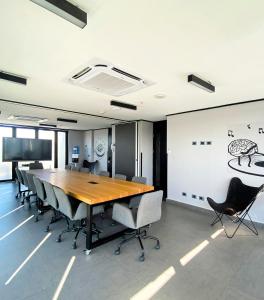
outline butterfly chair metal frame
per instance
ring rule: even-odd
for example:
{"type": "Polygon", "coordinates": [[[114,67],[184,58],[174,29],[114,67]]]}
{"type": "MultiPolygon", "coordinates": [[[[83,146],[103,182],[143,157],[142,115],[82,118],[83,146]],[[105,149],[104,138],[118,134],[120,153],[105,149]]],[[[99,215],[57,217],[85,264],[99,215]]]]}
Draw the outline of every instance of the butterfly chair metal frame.
{"type": "Polygon", "coordinates": [[[258,231],[256,227],[249,214],[251,208],[255,202],[260,193],[264,192],[264,184],[258,188],[247,186],[243,184],[239,178],[232,178],[230,182],[227,198],[228,199],[230,191],[232,194],[232,184],[239,184],[244,187],[251,189],[251,194],[253,190],[254,195],[252,195],[251,199],[248,200],[248,205],[241,210],[237,210],[231,206],[235,206],[228,202],[228,200],[220,205],[210,198],[207,198],[209,204],[213,209],[216,216],[212,221],[211,226],[213,226],[219,222],[220,222],[223,228],[225,233],[228,238],[232,239],[242,224],[246,227],[253,233],[258,236],[258,231]],[[230,234],[228,233],[223,221],[224,215],[235,224],[237,225],[234,231],[230,234]],[[249,220],[244,220],[247,215],[249,220]],[[219,209],[220,206],[223,209],[219,209]],[[255,194],[254,192],[255,188],[255,194]]]}

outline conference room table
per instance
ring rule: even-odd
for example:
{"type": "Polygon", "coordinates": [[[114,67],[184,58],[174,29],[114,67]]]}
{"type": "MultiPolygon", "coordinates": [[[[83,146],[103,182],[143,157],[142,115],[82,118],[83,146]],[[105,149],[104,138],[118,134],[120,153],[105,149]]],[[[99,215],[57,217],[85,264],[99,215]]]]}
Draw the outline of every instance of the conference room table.
{"type": "Polygon", "coordinates": [[[37,169],[28,171],[42,180],[46,181],[62,189],[65,193],[71,197],[87,204],[87,223],[85,231],[86,231],[86,246],[85,253],[89,255],[92,249],[98,246],[116,238],[124,232],[118,232],[109,236],[93,241],[92,236],[92,225],[93,207],[120,200],[127,199],[133,196],[142,194],[153,191],[154,187],[150,185],[143,184],[111,178],[110,177],[100,176],[89,173],[85,173],[61,169],[37,169]]]}

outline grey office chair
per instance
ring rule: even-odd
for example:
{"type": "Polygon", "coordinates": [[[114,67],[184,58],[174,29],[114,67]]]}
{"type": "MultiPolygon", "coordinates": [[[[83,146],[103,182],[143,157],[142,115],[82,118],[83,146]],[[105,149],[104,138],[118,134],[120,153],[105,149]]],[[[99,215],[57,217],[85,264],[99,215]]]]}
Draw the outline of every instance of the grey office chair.
{"type": "MultiPolygon", "coordinates": [[[[79,225],[78,226],[74,225],[73,230],[77,231],[76,232],[74,239],[73,245],[73,249],[77,249],[77,239],[80,232],[84,227],[85,225],[85,220],[87,216],[87,206],[84,202],[80,202],[76,200],[71,200],[71,198],[61,189],[59,187],[53,186],[53,189],[59,204],[59,208],[60,212],[64,215],[66,220],[69,220],[75,223],[79,223],[79,225]]],[[[62,236],[65,233],[70,231],[69,222],[67,222],[67,229],[62,231],[58,237],[56,242],[61,242],[62,236]]],[[[101,212],[101,209],[99,205],[98,209],[96,206],[93,210],[93,215],[97,214],[101,212]]],[[[94,227],[93,231],[94,231],[98,236],[100,232],[96,229],[94,227]]]]}
{"type": "Polygon", "coordinates": [[[50,229],[50,225],[55,222],[58,221],[59,217],[58,211],[59,207],[58,201],[54,192],[53,187],[49,182],[43,181],[45,191],[46,195],[46,200],[51,207],[53,211],[53,215],[49,223],[46,228],[47,233],[50,229]]]}
{"type": "Polygon", "coordinates": [[[116,255],[119,255],[121,250],[121,246],[131,240],[137,238],[139,242],[142,251],[139,260],[144,261],[145,260],[144,249],[143,244],[141,239],[152,239],[156,241],[156,245],[155,248],[158,249],[160,248],[160,242],[156,237],[147,235],[146,225],[147,226],[151,224],[160,220],[161,216],[161,207],[162,203],[163,191],[157,191],[148,193],[141,196],[140,204],[136,212],[130,209],[127,204],[122,203],[115,203],[113,207],[113,213],[112,218],[116,221],[131,229],[135,230],[128,238],[123,240],[118,246],[115,252],[116,255]]]}
{"type": "Polygon", "coordinates": [[[31,197],[35,197],[35,200],[32,202],[37,202],[37,200],[35,196],[37,196],[36,188],[33,180],[34,176],[35,175],[27,172],[24,174],[26,174],[28,185],[29,190],[32,191],[28,194],[27,198],[29,207],[30,209],[32,201],[31,203],[30,201],[31,197]]]}
{"type": "Polygon", "coordinates": [[[71,170],[71,167],[73,166],[69,165],[65,165],[65,169],[67,170],[71,170]]]}
{"type": "MultiPolygon", "coordinates": [[[[37,205],[38,209],[36,215],[35,221],[37,222],[40,214],[42,214],[46,211],[44,208],[46,203],[48,204],[46,198],[47,198],[43,182],[37,177],[35,175],[33,178],[33,181],[35,185],[37,197],[37,205]]],[[[49,206],[48,207],[49,209],[49,206]]]]}
{"type": "Polygon", "coordinates": [[[115,174],[114,178],[117,179],[126,181],[127,177],[126,175],[120,174],[115,174]]]}
{"type": "Polygon", "coordinates": [[[21,197],[21,195],[25,195],[26,192],[28,192],[28,190],[24,190],[20,189],[23,187],[21,186],[24,186],[23,178],[21,172],[17,166],[15,169],[17,179],[18,187],[18,191],[16,195],[16,199],[17,198],[21,197]]]}
{"type": "Polygon", "coordinates": [[[39,162],[33,162],[35,163],[30,163],[29,166],[29,170],[39,169],[43,169],[43,164],[39,162]]]}
{"type": "Polygon", "coordinates": [[[111,174],[107,171],[100,171],[98,175],[101,176],[109,177],[110,175],[111,174]]]}
{"type": "Polygon", "coordinates": [[[19,171],[21,172],[21,175],[23,180],[23,184],[26,188],[27,189],[21,201],[21,204],[24,204],[25,200],[28,202],[30,199],[28,197],[31,191],[30,190],[28,181],[26,173],[26,171],[24,170],[19,171]]]}
{"type": "Polygon", "coordinates": [[[90,169],[85,167],[81,167],[80,170],[80,172],[87,173],[91,172],[90,171],[90,169]]]}
{"type": "MultiPolygon", "coordinates": [[[[129,202],[129,208],[137,208],[139,205],[139,201],[140,203],[141,196],[135,196],[131,198],[129,202]]],[[[147,178],[145,177],[134,176],[131,181],[134,182],[144,184],[146,184],[147,180],[147,178]]]]}

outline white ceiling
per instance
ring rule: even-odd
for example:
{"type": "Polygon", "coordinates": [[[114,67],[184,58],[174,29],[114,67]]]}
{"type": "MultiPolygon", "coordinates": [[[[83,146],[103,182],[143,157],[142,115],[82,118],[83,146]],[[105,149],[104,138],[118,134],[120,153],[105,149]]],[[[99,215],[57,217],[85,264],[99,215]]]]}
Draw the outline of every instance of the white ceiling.
{"type": "MultiPolygon", "coordinates": [[[[80,7],[88,11],[88,24],[83,30],[28,0],[0,0],[0,34],[1,38],[0,55],[0,69],[29,77],[28,86],[22,86],[0,80],[0,98],[54,107],[100,115],[127,120],[141,119],[154,120],[164,119],[167,114],[259,98],[264,96],[263,78],[264,60],[264,2],[260,0],[218,0],[136,0],[132,1],[120,0],[76,0],[80,7]],[[112,97],[74,86],[65,82],[65,77],[78,67],[95,57],[109,61],[119,67],[152,80],[157,84],[116,99],[138,105],[138,111],[120,110],[111,110],[109,104],[112,97]],[[187,76],[191,73],[197,74],[210,81],[216,86],[216,93],[211,94],[187,83],[187,76]],[[164,99],[157,99],[153,96],[159,93],[167,94],[164,99]]],[[[30,112],[35,115],[41,113],[36,108],[30,112]]],[[[91,126],[88,118],[86,124],[84,119],[84,127],[91,126]]],[[[4,112],[3,105],[0,101],[0,110],[4,112]]],[[[13,111],[5,110],[7,115],[13,111]]]]}

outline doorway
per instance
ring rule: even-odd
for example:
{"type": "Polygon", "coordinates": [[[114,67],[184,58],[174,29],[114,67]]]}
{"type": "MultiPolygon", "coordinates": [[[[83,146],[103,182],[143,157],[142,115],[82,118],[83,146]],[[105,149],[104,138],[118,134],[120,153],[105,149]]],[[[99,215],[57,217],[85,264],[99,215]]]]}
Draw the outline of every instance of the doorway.
{"type": "Polygon", "coordinates": [[[167,120],[163,121],[154,122],[153,127],[153,152],[154,150],[153,157],[153,186],[154,184],[156,190],[160,189],[164,192],[163,196],[165,200],[167,197],[167,120]]]}

